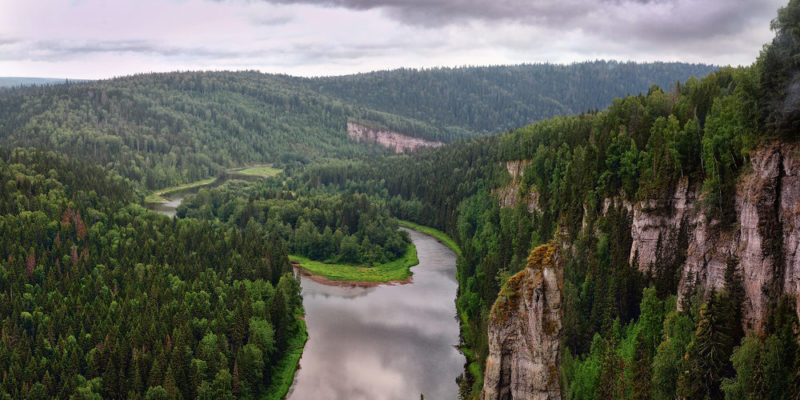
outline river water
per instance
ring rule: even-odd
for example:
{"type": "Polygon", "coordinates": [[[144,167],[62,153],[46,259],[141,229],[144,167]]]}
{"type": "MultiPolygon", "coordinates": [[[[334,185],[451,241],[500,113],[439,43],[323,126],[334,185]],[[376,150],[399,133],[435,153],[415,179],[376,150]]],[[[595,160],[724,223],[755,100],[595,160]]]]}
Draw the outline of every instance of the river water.
{"type": "MultiPolygon", "coordinates": [[[[417,250],[420,263],[412,268],[413,278],[411,283],[370,287],[359,287],[323,284],[301,275],[302,293],[309,339],[306,343],[294,383],[287,398],[293,400],[417,400],[422,394],[427,399],[458,399],[456,377],[463,372],[465,357],[458,351],[459,329],[455,300],[457,294],[456,257],[452,251],[433,237],[411,230],[407,230],[417,250]]],[[[172,217],[182,201],[182,197],[148,207],[172,217]]]]}
{"type": "Polygon", "coordinates": [[[413,231],[408,231],[416,247],[420,263],[413,269],[413,283],[401,285],[364,288],[323,285],[303,275],[301,280],[309,339],[305,347],[288,400],[360,400],[417,400],[421,394],[427,399],[458,399],[458,389],[455,379],[463,370],[465,359],[456,347],[459,340],[459,326],[454,302],[457,290],[455,256],[451,250],[432,237],[413,231]]]}

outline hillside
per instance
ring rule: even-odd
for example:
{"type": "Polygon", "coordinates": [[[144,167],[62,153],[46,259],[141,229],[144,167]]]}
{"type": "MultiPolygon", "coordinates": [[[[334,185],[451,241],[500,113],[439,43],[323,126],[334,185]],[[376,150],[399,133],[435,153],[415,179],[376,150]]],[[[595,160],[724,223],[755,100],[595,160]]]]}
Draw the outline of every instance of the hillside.
{"type": "Polygon", "coordinates": [[[607,107],[613,98],[646,91],[652,85],[669,88],[679,81],[684,81],[691,76],[701,78],[717,68],[709,65],[677,63],[642,63],[606,61],[595,61],[567,65],[549,64],[530,64],[507,66],[444,68],[420,70],[403,69],[345,76],[313,79],[308,82],[311,88],[344,101],[379,110],[429,122],[437,126],[465,129],[473,137],[502,132],[559,115],[569,115],[607,107]]]}
{"type": "Polygon", "coordinates": [[[402,70],[344,77],[305,79],[251,72],[183,72],[139,75],[102,81],[0,90],[0,144],[52,149],[73,156],[86,157],[152,189],[201,179],[245,163],[270,162],[288,166],[332,158],[348,159],[387,152],[377,146],[360,146],[347,136],[348,121],[376,130],[387,129],[427,141],[444,142],[499,132],[538,119],[607,105],[614,97],[647,90],[653,82],[671,83],[709,72],[712,67],[683,64],[622,64],[598,62],[561,67],[549,65],[450,69],[427,71],[402,70]]]}
{"type": "Polygon", "coordinates": [[[0,88],[9,87],[25,86],[36,85],[48,85],[61,84],[67,81],[77,82],[74,80],[63,79],[57,78],[46,78],[24,77],[0,77],[0,88]]]}
{"type": "Polygon", "coordinates": [[[800,68],[800,0],[781,10],[775,24],[776,37],[753,66],[721,69],[702,79],[691,79],[673,88],[652,87],[646,94],[615,99],[607,110],[551,119],[500,135],[458,143],[416,155],[307,169],[305,182],[314,187],[360,187],[387,201],[397,217],[437,227],[457,239],[463,255],[458,262],[459,293],[457,303],[462,321],[462,336],[471,364],[461,390],[487,399],[503,397],[516,390],[543,391],[532,398],[766,398],[783,398],[800,384],[800,363],[797,359],[798,238],[798,130],[800,107],[795,96],[800,68]],[[525,263],[532,249],[552,241],[561,250],[560,263],[551,266],[564,280],[558,307],[536,298],[538,281],[518,282],[525,276],[536,276],[525,263]],[[553,333],[559,332],[560,355],[537,356],[536,346],[554,343],[553,333]],[[527,383],[514,381],[527,373],[549,386],[528,390],[527,383]],[[492,312],[512,300],[512,308],[522,321],[509,321],[507,314],[492,312]],[[554,382],[562,382],[555,396],[549,390],[554,382]],[[520,295],[515,288],[534,288],[520,295]],[[555,325],[547,315],[562,318],[555,325]]]}

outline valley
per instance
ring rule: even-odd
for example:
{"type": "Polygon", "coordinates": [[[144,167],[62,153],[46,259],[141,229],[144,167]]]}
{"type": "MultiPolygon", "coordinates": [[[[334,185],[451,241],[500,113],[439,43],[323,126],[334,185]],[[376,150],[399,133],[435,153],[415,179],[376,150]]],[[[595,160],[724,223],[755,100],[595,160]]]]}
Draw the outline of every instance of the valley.
{"type": "MultiPolygon", "coordinates": [[[[540,400],[573,399],[791,399],[800,387],[800,95],[800,0],[790,0],[770,24],[774,37],[748,65],[600,61],[399,69],[335,76],[304,77],[247,70],[156,72],[85,81],[7,80],[15,86],[0,88],[0,399],[388,399],[540,400]]],[[[358,12],[393,15],[397,4],[358,12]]],[[[0,39],[0,50],[18,44],[0,39]]],[[[180,51],[159,50],[164,58],[180,51]]]]}

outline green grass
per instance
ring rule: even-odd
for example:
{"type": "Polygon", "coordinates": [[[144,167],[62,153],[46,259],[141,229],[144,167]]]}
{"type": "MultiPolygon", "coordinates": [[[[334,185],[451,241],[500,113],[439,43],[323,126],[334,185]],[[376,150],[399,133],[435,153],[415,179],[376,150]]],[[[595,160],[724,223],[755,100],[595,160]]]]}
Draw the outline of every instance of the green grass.
{"type": "Polygon", "coordinates": [[[315,275],[323,276],[328,279],[338,281],[379,282],[399,281],[404,280],[412,275],[410,268],[418,264],[416,247],[411,242],[403,256],[393,261],[371,267],[342,264],[329,264],[318,261],[311,260],[302,256],[292,255],[288,256],[291,260],[300,264],[300,267],[315,275]]]}
{"type": "Polygon", "coordinates": [[[453,239],[443,232],[433,228],[421,225],[408,221],[398,220],[398,224],[405,227],[416,230],[434,237],[439,240],[452,250],[458,255],[461,256],[461,250],[453,239]]]}
{"type": "Polygon", "coordinates": [[[263,165],[261,166],[257,166],[246,168],[240,170],[236,170],[230,171],[237,174],[270,177],[278,174],[283,171],[280,169],[274,168],[270,165],[263,165]]]}
{"type": "Polygon", "coordinates": [[[155,191],[151,194],[146,197],[145,202],[152,203],[166,202],[167,201],[163,196],[167,194],[175,192],[189,189],[210,184],[215,181],[216,178],[209,178],[207,179],[201,180],[181,185],[174,186],[165,188],[155,191]]]}
{"type": "Polygon", "coordinates": [[[273,370],[272,380],[271,384],[267,389],[264,396],[262,396],[262,400],[280,400],[284,398],[290,389],[306,342],[308,338],[305,321],[299,318],[298,321],[301,332],[288,340],[288,351],[284,357],[277,363],[273,370]]]}

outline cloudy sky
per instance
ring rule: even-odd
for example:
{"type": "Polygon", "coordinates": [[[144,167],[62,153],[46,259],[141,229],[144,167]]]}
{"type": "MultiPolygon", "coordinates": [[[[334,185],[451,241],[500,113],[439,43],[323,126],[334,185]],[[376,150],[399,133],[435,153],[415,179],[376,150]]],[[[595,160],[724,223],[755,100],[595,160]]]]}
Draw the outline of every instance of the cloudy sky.
{"type": "Polygon", "coordinates": [[[785,0],[0,0],[0,76],[104,78],[141,72],[208,69],[253,69],[307,76],[343,74],[401,67],[455,66],[546,62],[565,63],[595,59],[684,61],[720,64],[750,64],[772,36],[768,24],[785,0]]]}

